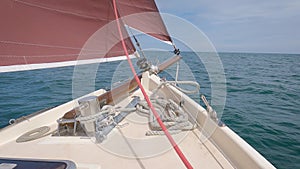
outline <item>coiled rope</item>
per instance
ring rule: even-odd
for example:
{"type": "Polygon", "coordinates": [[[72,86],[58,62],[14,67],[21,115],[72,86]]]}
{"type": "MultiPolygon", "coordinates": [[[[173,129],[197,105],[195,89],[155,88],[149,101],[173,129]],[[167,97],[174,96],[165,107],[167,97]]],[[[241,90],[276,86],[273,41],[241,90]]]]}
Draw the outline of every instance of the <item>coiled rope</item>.
{"type": "MultiPolygon", "coordinates": [[[[158,98],[151,98],[151,101],[156,110],[164,124],[168,129],[171,135],[172,134],[177,134],[181,132],[182,131],[188,130],[192,130],[195,128],[189,120],[188,118],[188,114],[183,111],[182,108],[171,99],[167,99],[156,97],[158,98]]],[[[144,116],[149,118],[149,122],[151,130],[146,132],[147,137],[148,136],[155,135],[164,135],[164,134],[155,118],[151,112],[151,111],[149,107],[145,101],[142,101],[137,104],[136,109],[137,114],[144,116]]]]}

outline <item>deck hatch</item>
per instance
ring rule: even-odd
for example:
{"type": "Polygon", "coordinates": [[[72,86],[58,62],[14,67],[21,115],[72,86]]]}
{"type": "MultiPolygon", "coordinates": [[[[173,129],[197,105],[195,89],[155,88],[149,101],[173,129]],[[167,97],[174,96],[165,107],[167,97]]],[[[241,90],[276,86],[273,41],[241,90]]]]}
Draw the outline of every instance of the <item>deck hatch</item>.
{"type": "Polygon", "coordinates": [[[33,169],[31,168],[40,169],[76,169],[76,166],[74,162],[66,160],[48,160],[30,159],[24,159],[6,158],[0,158],[0,167],[1,169],[1,165],[8,167],[4,169],[33,169]]]}

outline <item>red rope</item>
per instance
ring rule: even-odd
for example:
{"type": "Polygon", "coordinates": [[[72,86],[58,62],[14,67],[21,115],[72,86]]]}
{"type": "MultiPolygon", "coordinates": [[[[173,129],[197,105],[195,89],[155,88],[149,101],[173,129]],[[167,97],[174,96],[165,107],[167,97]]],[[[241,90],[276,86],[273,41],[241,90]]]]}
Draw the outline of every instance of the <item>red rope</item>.
{"type": "Polygon", "coordinates": [[[138,85],[142,92],[146,101],[155,117],[168,139],[171,144],[182,161],[186,167],[186,168],[190,169],[194,168],[192,166],[186,158],[174,140],[168,131],[166,127],[163,123],[158,114],[154,108],[140,81],[133,66],[130,58],[128,52],[127,48],[125,44],[121,30],[116,4],[116,2],[117,1],[113,0],[114,11],[117,23],[119,33],[122,43],[123,48],[126,55],[127,59],[128,62],[135,79],[138,84],[138,85]]]}

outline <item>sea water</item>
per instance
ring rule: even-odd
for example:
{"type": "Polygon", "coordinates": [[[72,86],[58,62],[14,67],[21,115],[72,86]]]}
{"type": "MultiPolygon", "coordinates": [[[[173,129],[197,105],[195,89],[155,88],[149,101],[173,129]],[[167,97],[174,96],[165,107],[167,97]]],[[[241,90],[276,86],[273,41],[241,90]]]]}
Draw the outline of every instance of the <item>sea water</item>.
{"type": "MultiPolygon", "coordinates": [[[[219,53],[226,79],[226,89],[227,93],[225,106],[221,116],[222,121],[252,146],[276,167],[284,169],[291,168],[295,169],[300,167],[300,55],[292,54],[270,54],[248,53],[219,53]]],[[[45,108],[56,106],[93,91],[100,88],[104,88],[109,89],[122,83],[122,81],[133,77],[125,61],[121,62],[113,62],[96,65],[97,69],[90,72],[83,70],[95,69],[90,66],[75,67],[78,71],[74,71],[74,67],[68,67],[8,73],[0,73],[0,128],[7,126],[10,119],[15,119],[45,108]]],[[[209,74],[206,70],[204,65],[195,53],[187,52],[182,52],[183,60],[180,65],[179,80],[195,80],[199,82],[201,86],[200,93],[206,95],[209,101],[211,93],[211,85],[209,74]]],[[[147,52],[152,58],[152,64],[159,64],[158,60],[167,58],[159,57],[166,54],[163,52],[147,52]]],[[[174,65],[159,76],[175,79],[176,66],[174,65]]],[[[190,96],[196,101],[203,105],[200,101],[199,94],[190,96]]],[[[216,105],[216,110],[220,112],[223,109],[218,110],[216,105]]],[[[200,56],[206,53],[198,53],[200,56]]]]}

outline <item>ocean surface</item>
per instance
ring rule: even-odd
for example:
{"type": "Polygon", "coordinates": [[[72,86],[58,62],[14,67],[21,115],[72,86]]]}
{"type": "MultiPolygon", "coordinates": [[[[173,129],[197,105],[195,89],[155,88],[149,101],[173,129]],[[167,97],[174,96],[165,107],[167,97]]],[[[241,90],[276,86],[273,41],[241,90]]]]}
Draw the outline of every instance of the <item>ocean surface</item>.
{"type": "MultiPolygon", "coordinates": [[[[225,108],[222,114],[222,109],[216,108],[222,121],[258,151],[276,167],[282,169],[300,169],[300,55],[290,54],[269,54],[247,53],[218,53],[223,64],[226,80],[227,92],[225,108]]],[[[89,72],[79,70],[86,70],[94,66],[69,67],[8,73],[0,73],[0,128],[7,126],[10,119],[15,119],[45,108],[59,105],[79,96],[86,94],[96,89],[103,88],[109,89],[119,84],[124,80],[132,77],[126,62],[101,63],[98,70],[89,72]]],[[[196,79],[201,85],[200,93],[205,94],[210,100],[211,90],[211,83],[207,72],[204,65],[194,53],[188,52],[182,52],[183,58],[183,62],[180,66],[179,79],[184,80],[196,79]]],[[[164,52],[148,52],[154,64],[158,63],[158,58],[163,59],[164,52]]],[[[174,78],[176,66],[174,66],[165,71],[161,76],[169,78],[174,78]]],[[[190,96],[199,103],[199,94],[190,96]]],[[[204,52],[198,55],[206,55],[204,52]]]]}

